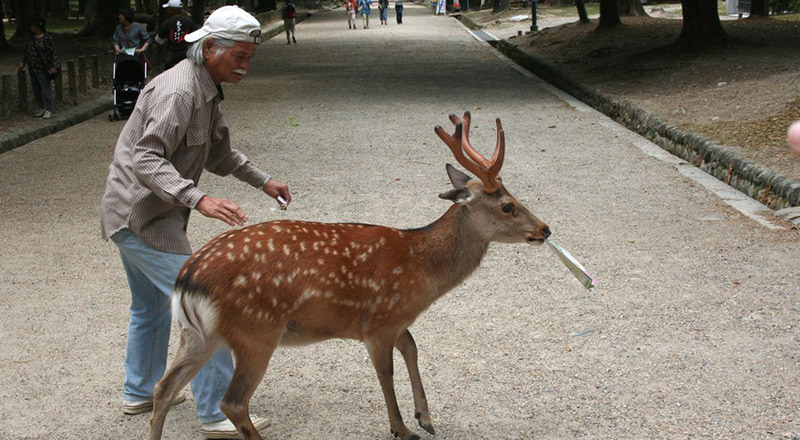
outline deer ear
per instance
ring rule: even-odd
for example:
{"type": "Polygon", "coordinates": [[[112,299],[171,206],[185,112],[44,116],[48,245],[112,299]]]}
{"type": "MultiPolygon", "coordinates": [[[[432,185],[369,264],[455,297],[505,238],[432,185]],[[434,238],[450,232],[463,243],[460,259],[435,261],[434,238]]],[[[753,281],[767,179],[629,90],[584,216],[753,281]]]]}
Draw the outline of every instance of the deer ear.
{"type": "Polygon", "coordinates": [[[456,189],[461,189],[465,188],[467,183],[471,178],[467,175],[454,167],[448,163],[446,165],[446,169],[451,182],[456,189]]]}
{"type": "Polygon", "coordinates": [[[470,190],[466,188],[461,188],[459,189],[453,189],[444,193],[439,194],[439,197],[446,200],[449,200],[455,203],[464,204],[468,204],[472,197],[470,190]]]}

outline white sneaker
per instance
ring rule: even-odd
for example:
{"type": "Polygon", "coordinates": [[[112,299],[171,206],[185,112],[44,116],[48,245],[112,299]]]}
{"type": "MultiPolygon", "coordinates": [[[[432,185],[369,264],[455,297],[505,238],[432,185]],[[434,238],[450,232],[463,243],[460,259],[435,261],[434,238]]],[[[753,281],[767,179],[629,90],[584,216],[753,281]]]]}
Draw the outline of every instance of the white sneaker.
{"type": "MultiPolygon", "coordinates": [[[[153,408],[153,400],[138,400],[134,401],[123,399],[123,413],[127,415],[136,415],[151,411],[153,408]]],[[[181,393],[171,402],[173,406],[185,401],[185,394],[181,393]]]]}
{"type": "Polygon", "coordinates": [[[43,119],[48,119],[52,118],[52,112],[48,111],[45,111],[42,116],[43,119]]]}
{"type": "MultiPolygon", "coordinates": [[[[241,437],[232,422],[227,418],[221,421],[210,423],[202,423],[201,434],[205,439],[239,439],[241,437]]],[[[271,425],[271,421],[268,419],[250,414],[250,418],[257,431],[259,431],[271,425]]]]}
{"type": "Polygon", "coordinates": [[[39,109],[38,111],[34,113],[34,116],[38,118],[38,117],[42,117],[45,113],[45,110],[43,109],[39,109]]]}

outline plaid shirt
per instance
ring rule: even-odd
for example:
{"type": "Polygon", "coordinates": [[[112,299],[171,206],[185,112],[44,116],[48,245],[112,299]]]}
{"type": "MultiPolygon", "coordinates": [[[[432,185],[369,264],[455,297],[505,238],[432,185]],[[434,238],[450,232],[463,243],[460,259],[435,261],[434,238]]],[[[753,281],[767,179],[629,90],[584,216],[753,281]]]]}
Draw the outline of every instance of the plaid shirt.
{"type": "Polygon", "coordinates": [[[205,193],[196,187],[203,169],[222,176],[230,174],[259,189],[267,183],[269,176],[251,164],[244,155],[230,147],[229,129],[218,107],[223,98],[221,89],[216,86],[205,67],[186,60],[157,76],[142,90],[136,105],[117,142],[101,204],[101,227],[104,240],[124,228],[129,229],[148,245],[160,251],[179,254],[191,254],[191,248],[185,233],[190,213],[205,193]]]}

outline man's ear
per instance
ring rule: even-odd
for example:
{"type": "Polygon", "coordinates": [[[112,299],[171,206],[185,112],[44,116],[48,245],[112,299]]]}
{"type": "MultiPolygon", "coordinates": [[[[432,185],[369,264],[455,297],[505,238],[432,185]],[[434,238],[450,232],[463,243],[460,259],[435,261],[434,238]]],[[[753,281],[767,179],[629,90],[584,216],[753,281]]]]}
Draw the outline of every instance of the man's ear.
{"type": "Polygon", "coordinates": [[[208,38],[203,41],[203,52],[202,50],[203,57],[206,61],[210,57],[211,51],[215,42],[214,42],[213,38],[208,38]]]}

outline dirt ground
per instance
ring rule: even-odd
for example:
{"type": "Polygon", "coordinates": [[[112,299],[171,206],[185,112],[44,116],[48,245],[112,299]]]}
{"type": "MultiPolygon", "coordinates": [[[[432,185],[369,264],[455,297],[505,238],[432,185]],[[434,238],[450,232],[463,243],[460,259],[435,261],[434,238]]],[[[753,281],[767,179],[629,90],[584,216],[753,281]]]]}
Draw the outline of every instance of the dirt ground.
{"type": "Polygon", "coordinates": [[[500,14],[483,11],[471,14],[471,18],[501,38],[507,38],[532,55],[544,60],[579,81],[593,86],[604,93],[636,102],[642,108],[688,131],[698,133],[736,150],[746,157],[794,180],[800,180],[800,164],[786,146],[786,131],[791,121],[800,119],[800,16],[794,15],[771,18],[754,18],[722,17],[723,28],[733,41],[712,52],[695,55],[679,54],[664,48],[677,40],[682,24],[679,5],[645,6],[651,17],[623,17],[623,26],[616,29],[597,30],[597,16],[588,24],[578,23],[577,16],[565,17],[548,8],[540,8],[537,15],[540,31],[517,37],[517,30],[527,31],[531,20],[515,21],[511,17],[530,14],[530,10],[515,10],[500,14]]]}
{"type": "MultiPolygon", "coordinates": [[[[275,38],[262,44],[243,83],[225,88],[224,112],[235,147],[267,172],[290,185],[294,196],[289,211],[279,211],[263,194],[233,178],[205,173],[199,187],[211,196],[228,198],[243,207],[253,223],[277,219],[381,224],[398,228],[417,228],[436,220],[451,204],[436,195],[451,189],[444,167],[454,157],[433,131],[436,124],[451,128],[447,113],[473,110],[472,145],[490,153],[496,142],[494,118],[502,118],[507,145],[502,174],[504,185],[553,230],[553,239],[580,260],[598,281],[593,290],[586,291],[545,246],[492,244],[480,269],[417,319],[412,328],[420,351],[420,365],[437,433],[434,438],[415,426],[413,400],[404,364],[395,354],[396,388],[402,415],[423,440],[638,439],[796,439],[800,433],[800,309],[798,305],[800,230],[767,228],[684,174],[687,170],[643,151],[641,138],[595,112],[573,106],[510,67],[451,18],[434,16],[419,6],[408,3],[404,23],[349,31],[343,11],[320,13],[298,25],[297,45],[275,38]],[[361,81],[366,69],[380,81],[361,81]],[[449,79],[453,74],[464,78],[455,86],[449,79]]],[[[0,155],[0,440],[143,439],[148,435],[148,415],[126,416],[119,410],[130,297],[116,247],[99,238],[99,203],[122,122],[100,116],[0,155]]],[[[385,401],[363,344],[340,340],[278,351],[251,402],[251,413],[268,416],[274,424],[261,433],[268,439],[389,440],[385,401]]],[[[199,425],[191,396],[168,415],[165,440],[198,439],[199,425]]],[[[193,213],[187,233],[195,250],[229,227],[193,213]]]]}

